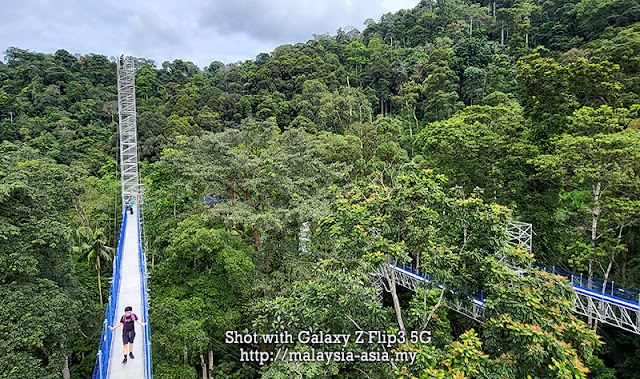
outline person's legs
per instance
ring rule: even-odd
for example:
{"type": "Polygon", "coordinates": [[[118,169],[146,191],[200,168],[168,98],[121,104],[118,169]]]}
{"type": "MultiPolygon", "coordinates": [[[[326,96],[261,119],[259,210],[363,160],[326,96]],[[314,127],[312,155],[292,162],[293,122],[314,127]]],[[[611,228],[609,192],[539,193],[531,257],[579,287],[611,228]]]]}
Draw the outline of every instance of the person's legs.
{"type": "Polygon", "coordinates": [[[127,359],[128,349],[131,353],[133,350],[132,345],[133,339],[132,334],[135,334],[131,332],[123,332],[123,352],[124,358],[122,362],[122,363],[126,363],[127,359]]]}
{"type": "Polygon", "coordinates": [[[129,342],[129,357],[133,359],[134,358],[133,351],[133,345],[136,333],[134,332],[136,331],[132,331],[131,333],[130,331],[129,342]]]}

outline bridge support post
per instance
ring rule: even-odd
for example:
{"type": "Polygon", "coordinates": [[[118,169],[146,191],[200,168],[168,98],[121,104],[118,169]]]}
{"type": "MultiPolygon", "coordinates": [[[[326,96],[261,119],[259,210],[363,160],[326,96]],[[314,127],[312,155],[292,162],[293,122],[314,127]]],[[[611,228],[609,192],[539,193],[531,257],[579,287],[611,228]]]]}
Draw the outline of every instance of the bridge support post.
{"type": "Polygon", "coordinates": [[[138,176],[137,139],[136,114],[135,89],[135,61],[132,56],[120,57],[117,67],[118,106],[119,114],[120,159],[121,167],[121,183],[122,189],[123,211],[129,201],[135,202],[137,207],[139,201],[138,196],[139,191],[138,176]]]}
{"type": "Polygon", "coordinates": [[[102,350],[98,350],[97,356],[98,362],[99,371],[98,372],[99,379],[103,379],[102,372],[103,374],[103,369],[102,354],[102,350]]]}

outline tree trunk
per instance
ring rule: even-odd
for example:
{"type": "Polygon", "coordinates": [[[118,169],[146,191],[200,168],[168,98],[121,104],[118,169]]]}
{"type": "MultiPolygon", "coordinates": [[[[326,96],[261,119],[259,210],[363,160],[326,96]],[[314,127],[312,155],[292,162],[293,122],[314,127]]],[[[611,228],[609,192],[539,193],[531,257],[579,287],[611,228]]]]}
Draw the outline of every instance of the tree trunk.
{"type": "MultiPolygon", "coordinates": [[[[416,114],[416,108],[414,104],[413,109],[413,119],[415,120],[416,124],[416,132],[420,130],[420,125],[418,122],[418,117],[416,114]]],[[[411,151],[413,154],[413,144],[411,144],[411,151]]],[[[411,135],[411,140],[413,143],[413,135],[411,135]]]]}
{"type": "MultiPolygon", "coordinates": [[[[258,254],[261,244],[261,241],[259,229],[254,226],[252,229],[253,231],[253,242],[255,250],[258,254]]],[[[266,274],[269,274],[269,261],[268,252],[264,251],[264,269],[266,274]]]]}
{"type": "MultiPolygon", "coordinates": [[[[596,184],[592,186],[594,199],[594,205],[592,217],[591,240],[591,250],[589,259],[588,276],[588,288],[592,290],[593,284],[593,260],[592,256],[595,254],[597,235],[598,220],[600,212],[599,202],[601,194],[601,183],[597,182],[596,184]]],[[[589,327],[594,328],[595,326],[592,316],[588,316],[588,323],[589,327]]]]}
{"type": "MultiPolygon", "coordinates": [[[[593,187],[592,185],[594,200],[594,205],[592,217],[591,239],[590,243],[591,247],[591,255],[595,254],[596,242],[598,237],[597,233],[600,210],[600,206],[599,202],[601,195],[601,183],[597,182],[593,187]]],[[[590,257],[589,270],[589,289],[592,289],[593,271],[593,263],[590,257]]]]}
{"type": "Polygon", "coordinates": [[[416,112],[416,108],[415,105],[412,109],[412,113],[416,124],[416,129],[418,132],[419,128],[419,122],[417,118],[416,112]]]}
{"type": "Polygon", "coordinates": [[[629,243],[629,234],[628,232],[625,236],[625,250],[624,248],[622,252],[623,260],[621,269],[622,281],[622,282],[626,284],[626,280],[627,260],[627,255],[629,243]]]}
{"type": "Polygon", "coordinates": [[[200,358],[202,371],[202,377],[203,379],[207,379],[208,375],[207,374],[207,369],[206,362],[205,362],[203,354],[200,354],[200,358]]]}
{"type": "Polygon", "coordinates": [[[70,379],[71,377],[69,367],[69,361],[68,356],[65,356],[63,360],[63,361],[62,373],[63,379],[70,379]]]}
{"type": "Polygon", "coordinates": [[[261,245],[260,238],[260,234],[258,229],[254,226],[253,229],[253,238],[254,248],[258,251],[261,245]]]}
{"type": "MultiPolygon", "coordinates": [[[[613,254],[610,258],[608,266],[606,271],[604,275],[604,279],[602,287],[602,293],[605,293],[609,274],[615,257],[613,254]]],[[[619,244],[622,240],[623,226],[621,226],[619,231],[618,240],[619,244]]],[[[599,306],[599,310],[601,314],[604,306],[604,300],[600,300],[599,306]]],[[[598,322],[598,320],[595,320],[594,326],[594,330],[597,330],[598,322]]],[[[623,254],[627,255],[626,254],[626,245],[624,251],[623,249],[623,254]]]]}
{"type": "Polygon", "coordinates": [[[209,378],[212,378],[213,364],[213,353],[210,349],[208,352],[208,364],[209,374],[209,378]]]}
{"type": "Polygon", "coordinates": [[[398,323],[400,330],[406,334],[406,330],[403,322],[399,300],[397,293],[396,286],[395,274],[395,270],[390,268],[387,263],[387,268],[385,269],[390,292],[391,293],[395,311],[398,323]]]}
{"type": "Polygon", "coordinates": [[[358,65],[356,62],[356,81],[358,82],[358,86],[360,82],[359,83],[358,70],[358,65]]]}
{"type": "MultiPolygon", "coordinates": [[[[68,355],[65,354],[63,360],[62,364],[63,362],[62,373],[63,379],[70,379],[71,377],[69,367],[69,360],[68,355]]],[[[64,345],[62,342],[61,347],[63,351],[64,349],[64,345]]]]}
{"type": "Polygon", "coordinates": [[[76,209],[77,211],[80,215],[86,227],[90,227],[90,225],[85,213],[84,208],[80,199],[78,199],[76,209]]]}
{"type": "Polygon", "coordinates": [[[501,27],[501,46],[504,46],[504,22],[502,22],[501,27]]]}
{"type": "Polygon", "coordinates": [[[185,346],[183,346],[183,362],[185,365],[188,364],[188,354],[187,347],[185,346]]]}
{"type": "MultiPolygon", "coordinates": [[[[406,105],[409,113],[409,110],[412,114],[416,124],[416,129],[418,132],[419,128],[419,125],[418,120],[416,114],[416,108],[415,106],[411,107],[408,102],[409,101],[406,101],[406,105]]],[[[411,154],[413,157],[414,152],[413,141],[413,135],[411,122],[409,122],[410,131],[411,147],[411,154]]]]}
{"type": "MultiPolygon", "coordinates": [[[[97,268],[98,284],[99,291],[100,305],[103,306],[103,299],[101,285],[100,264],[97,264],[97,268]]],[[[97,259],[99,259],[98,257],[97,259]]]]}
{"type": "MultiPolygon", "coordinates": [[[[614,258],[615,257],[611,256],[607,269],[605,273],[602,288],[602,293],[606,293],[606,287],[608,279],[609,274],[611,269],[614,258]]],[[[602,313],[602,310],[604,306],[604,300],[601,299],[599,303],[599,312],[602,313]]],[[[594,324],[593,331],[597,330],[598,324],[598,319],[594,319],[594,324]]]]}
{"type": "Polygon", "coordinates": [[[177,218],[177,211],[176,196],[174,192],[173,195],[173,214],[174,218],[177,218]]]}

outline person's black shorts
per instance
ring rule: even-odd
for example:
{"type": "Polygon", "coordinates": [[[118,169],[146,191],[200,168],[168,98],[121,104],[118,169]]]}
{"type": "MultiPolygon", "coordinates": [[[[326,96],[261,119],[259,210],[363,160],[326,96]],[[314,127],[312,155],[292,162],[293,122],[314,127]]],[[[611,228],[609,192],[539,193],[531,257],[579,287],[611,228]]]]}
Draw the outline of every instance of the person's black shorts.
{"type": "Polygon", "coordinates": [[[130,331],[128,332],[123,332],[123,344],[125,345],[129,343],[134,343],[134,339],[136,334],[135,331],[130,331]]]}

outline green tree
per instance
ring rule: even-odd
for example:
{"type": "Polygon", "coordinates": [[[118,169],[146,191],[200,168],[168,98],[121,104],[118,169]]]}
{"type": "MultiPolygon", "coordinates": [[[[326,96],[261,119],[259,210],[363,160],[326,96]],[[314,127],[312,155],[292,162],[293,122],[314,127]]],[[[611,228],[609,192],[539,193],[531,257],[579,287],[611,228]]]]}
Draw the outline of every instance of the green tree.
{"type": "Polygon", "coordinates": [[[207,192],[230,200],[212,208],[212,213],[222,215],[227,224],[249,240],[260,255],[260,267],[266,274],[272,271],[272,252],[264,247],[265,240],[298,232],[300,224],[322,211],[322,197],[317,192],[327,184],[332,175],[314,154],[309,136],[299,130],[289,130],[281,134],[273,119],[264,122],[246,121],[244,131],[229,130],[218,134],[204,133],[201,139],[191,139],[181,148],[185,153],[179,153],[186,162],[175,169],[195,188],[201,184],[206,184],[204,188],[207,192]]]}
{"type": "Polygon", "coordinates": [[[156,373],[161,376],[175,375],[178,370],[185,373],[195,372],[192,365],[200,365],[203,377],[215,376],[211,371],[207,376],[207,369],[226,354],[225,348],[212,341],[222,341],[226,330],[240,330],[245,324],[241,310],[243,303],[247,301],[255,274],[255,267],[251,259],[250,248],[235,231],[226,229],[213,219],[197,215],[188,217],[178,223],[172,231],[166,250],[166,258],[151,270],[151,283],[155,289],[152,295],[153,306],[151,316],[154,320],[154,354],[162,365],[157,365],[156,373]]]}
{"type": "Polygon", "coordinates": [[[355,72],[356,80],[360,80],[359,79],[358,69],[369,63],[369,53],[367,47],[361,43],[357,41],[353,41],[346,47],[346,51],[348,55],[347,61],[352,63],[355,68],[355,72]]]}
{"type": "Polygon", "coordinates": [[[521,33],[524,33],[524,39],[525,47],[528,48],[529,46],[529,36],[531,32],[532,27],[531,22],[533,16],[540,12],[540,7],[532,3],[524,2],[517,5],[514,9],[514,18],[517,26],[521,33]]]}
{"type": "Polygon", "coordinates": [[[529,275],[521,276],[506,267],[495,267],[492,271],[494,276],[489,280],[487,290],[490,293],[487,302],[489,317],[483,332],[485,350],[491,358],[497,359],[498,366],[507,371],[507,377],[527,377],[554,378],[561,377],[586,378],[589,371],[585,364],[593,357],[595,350],[603,344],[594,331],[588,329],[584,322],[575,317],[572,307],[573,288],[563,278],[542,272],[533,272],[529,275]]]}
{"type": "Polygon", "coordinates": [[[398,96],[395,99],[396,102],[400,103],[402,108],[406,109],[410,127],[409,131],[410,135],[410,140],[412,144],[411,151],[413,156],[413,147],[414,129],[412,124],[415,123],[415,130],[417,133],[420,129],[419,122],[417,114],[417,110],[419,102],[424,101],[424,90],[423,92],[421,86],[412,80],[403,84],[400,89],[398,96]]]}
{"type": "Polygon", "coordinates": [[[93,230],[91,228],[82,226],[76,230],[76,244],[73,250],[79,255],[80,259],[85,260],[91,264],[97,273],[100,304],[103,307],[103,302],[101,278],[101,272],[104,264],[107,268],[112,261],[116,249],[107,245],[107,239],[102,229],[97,228],[93,230]]]}
{"type": "Polygon", "coordinates": [[[92,304],[83,288],[79,286],[73,263],[67,223],[71,215],[71,205],[79,193],[70,169],[41,156],[38,152],[30,148],[4,141],[0,146],[0,205],[0,238],[4,241],[0,245],[0,312],[5,315],[0,324],[0,377],[59,377],[70,378],[70,360],[72,356],[72,342],[80,337],[80,322],[84,325],[93,314],[92,304]],[[69,313],[80,315],[72,318],[66,317],[69,313]]]}
{"type": "Polygon", "coordinates": [[[485,90],[487,74],[485,70],[472,66],[470,66],[465,69],[463,79],[463,83],[461,91],[464,99],[469,105],[474,105],[485,96],[485,90]]]}
{"type": "Polygon", "coordinates": [[[601,267],[606,283],[615,257],[619,251],[626,249],[622,240],[623,230],[636,220],[640,214],[640,205],[633,190],[638,184],[638,175],[640,156],[637,132],[625,129],[629,121],[629,110],[622,108],[613,109],[607,105],[596,109],[585,107],[579,109],[572,115],[569,132],[553,139],[554,153],[542,155],[532,160],[542,175],[548,175],[567,191],[583,191],[587,195],[585,201],[577,204],[577,211],[583,216],[574,221],[576,230],[585,231],[576,235],[580,237],[569,250],[571,254],[570,261],[579,267],[588,266],[589,282],[590,289],[596,263],[601,267]]]}
{"type": "Polygon", "coordinates": [[[152,97],[156,95],[160,92],[161,88],[161,84],[154,73],[150,67],[144,67],[136,72],[136,77],[135,81],[136,87],[136,94],[139,96],[143,96],[145,100],[147,100],[152,97]]]}
{"type": "MultiPolygon", "coordinates": [[[[387,330],[391,314],[377,302],[374,289],[368,285],[367,273],[362,271],[348,259],[333,258],[310,264],[303,274],[292,286],[291,294],[285,297],[279,297],[256,304],[253,310],[255,315],[251,327],[261,333],[278,333],[286,331],[294,335],[305,330],[321,330],[327,333],[346,334],[366,333],[371,330],[387,330]]],[[[393,373],[389,363],[373,362],[354,364],[342,362],[326,364],[322,362],[313,363],[305,362],[291,362],[277,363],[270,364],[263,376],[272,378],[287,377],[303,372],[310,377],[324,377],[335,375],[342,377],[357,376],[366,374],[385,373],[387,377],[393,373]]],[[[350,351],[357,353],[383,347],[377,344],[349,346],[350,351]]],[[[309,345],[297,343],[290,347],[289,351],[302,352],[308,351],[309,345]]],[[[326,347],[338,351],[345,347],[338,344],[327,344],[326,347]]],[[[279,345],[265,345],[265,351],[274,351],[279,345]]]]}
{"type": "Polygon", "coordinates": [[[452,115],[454,111],[458,106],[457,102],[458,98],[457,87],[459,79],[455,73],[450,67],[451,58],[449,51],[442,49],[436,49],[431,53],[427,70],[429,73],[422,84],[422,89],[427,100],[424,104],[425,112],[429,121],[435,121],[447,118],[452,115]]]}
{"type": "Polygon", "coordinates": [[[360,260],[367,271],[375,271],[379,269],[386,283],[385,288],[391,295],[399,330],[406,332],[400,301],[396,288],[395,271],[388,266],[402,264],[413,261],[417,267],[428,268],[430,275],[443,284],[442,297],[448,292],[446,288],[463,288],[467,291],[473,291],[478,288],[478,279],[469,274],[484,256],[492,254],[497,245],[491,245],[499,239],[486,237],[496,233],[508,213],[507,209],[494,204],[488,205],[475,196],[466,197],[461,191],[445,191],[442,186],[447,179],[442,175],[436,175],[430,170],[408,170],[409,174],[401,175],[388,185],[373,183],[366,183],[352,188],[344,194],[338,194],[338,200],[332,204],[332,213],[321,223],[328,235],[335,240],[334,248],[344,258],[360,260]]]}
{"type": "Polygon", "coordinates": [[[496,54],[492,56],[491,61],[488,65],[487,70],[487,93],[491,93],[497,91],[507,94],[514,93],[517,91],[517,83],[515,79],[517,70],[515,65],[513,62],[511,57],[505,54],[496,54]]]}
{"type": "Polygon", "coordinates": [[[546,141],[552,136],[564,132],[566,117],[572,113],[578,106],[570,97],[568,89],[569,84],[566,68],[558,64],[552,59],[539,57],[539,53],[521,58],[518,62],[519,69],[517,78],[521,88],[521,102],[526,116],[530,118],[537,124],[533,131],[535,140],[546,141]]]}
{"type": "Polygon", "coordinates": [[[473,31],[474,23],[475,21],[476,26],[486,24],[490,18],[488,13],[488,9],[485,7],[483,7],[479,4],[473,4],[464,9],[463,11],[466,16],[468,20],[469,28],[469,36],[473,36],[473,31]]]}
{"type": "Polygon", "coordinates": [[[196,135],[200,134],[202,130],[196,123],[194,117],[190,116],[186,116],[182,117],[175,114],[172,114],[167,120],[167,124],[164,130],[164,135],[168,137],[177,136],[187,136],[196,135]]]}
{"type": "Polygon", "coordinates": [[[640,54],[640,24],[637,23],[630,27],[619,29],[612,29],[608,32],[603,34],[600,39],[589,42],[581,47],[586,52],[590,54],[590,62],[597,62],[608,61],[620,65],[620,75],[616,78],[623,84],[624,88],[621,92],[620,97],[620,102],[625,106],[640,103],[640,64],[638,61],[633,58],[640,54]]]}
{"type": "Polygon", "coordinates": [[[523,139],[525,133],[522,110],[518,105],[506,102],[493,105],[479,105],[467,107],[448,119],[430,124],[424,128],[416,138],[414,145],[417,151],[421,151],[427,161],[434,167],[438,167],[455,185],[461,185],[468,193],[478,188],[483,189],[485,196],[506,204],[519,200],[525,185],[520,178],[526,175],[525,159],[535,156],[536,150],[523,139]]]}

